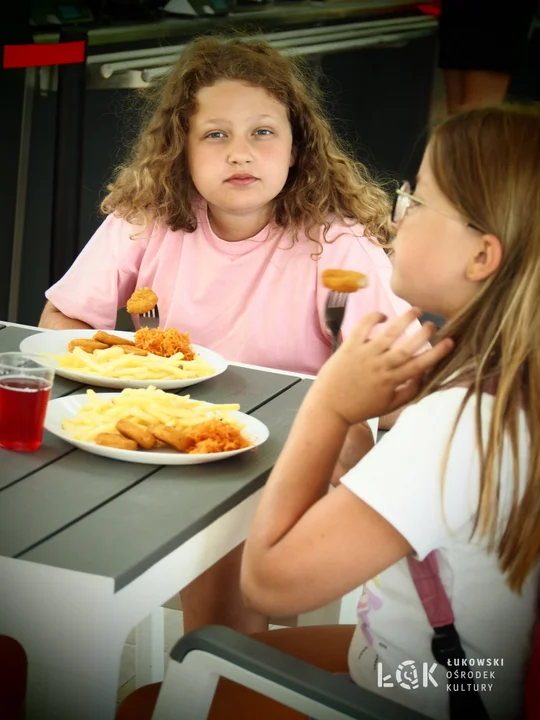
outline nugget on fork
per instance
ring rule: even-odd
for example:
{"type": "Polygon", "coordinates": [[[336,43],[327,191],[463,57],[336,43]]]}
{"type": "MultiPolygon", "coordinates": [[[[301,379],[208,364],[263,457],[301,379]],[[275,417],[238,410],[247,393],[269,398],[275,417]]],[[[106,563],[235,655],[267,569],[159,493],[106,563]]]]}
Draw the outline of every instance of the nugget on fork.
{"type": "Polygon", "coordinates": [[[131,314],[142,314],[150,311],[157,305],[158,299],[157,295],[148,287],[144,287],[136,290],[128,300],[126,306],[127,312],[131,314]]]}
{"type": "Polygon", "coordinates": [[[360,289],[365,288],[368,284],[368,279],[366,275],[357,271],[336,269],[325,269],[322,274],[322,281],[325,287],[336,292],[345,293],[353,293],[360,289]]]}

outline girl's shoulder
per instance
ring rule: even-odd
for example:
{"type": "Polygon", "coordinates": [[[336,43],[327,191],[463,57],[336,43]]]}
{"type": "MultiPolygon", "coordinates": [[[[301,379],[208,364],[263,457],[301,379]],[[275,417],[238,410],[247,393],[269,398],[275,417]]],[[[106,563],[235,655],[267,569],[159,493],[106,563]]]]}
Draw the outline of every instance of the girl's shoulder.
{"type": "Polygon", "coordinates": [[[320,233],[321,241],[327,244],[332,244],[344,237],[344,242],[350,242],[355,239],[359,241],[369,241],[365,234],[365,228],[361,223],[354,219],[345,219],[337,218],[328,218],[326,225],[320,227],[320,233]]]}
{"type": "MultiPolygon", "coordinates": [[[[474,391],[472,382],[464,380],[454,382],[450,381],[448,385],[425,396],[404,410],[401,416],[405,416],[411,411],[408,418],[413,425],[421,425],[426,424],[429,428],[424,431],[428,434],[445,434],[449,429],[456,430],[456,436],[467,440],[471,438],[476,442],[477,419],[479,416],[483,435],[488,436],[495,406],[498,386],[498,378],[489,378],[485,383],[479,398],[474,391]],[[437,418],[436,424],[430,425],[433,418],[437,418]]],[[[529,437],[524,407],[520,413],[520,420],[518,426],[518,434],[524,438],[529,437]]]]}
{"type": "MultiPolygon", "coordinates": [[[[447,385],[427,394],[411,406],[420,409],[422,413],[427,413],[431,412],[436,408],[452,410],[460,408],[464,402],[473,409],[476,407],[477,400],[474,392],[470,395],[471,384],[465,381],[458,381],[454,382],[450,381],[447,385]]],[[[493,399],[494,392],[489,391],[484,391],[481,396],[481,403],[488,402],[493,399]]]]}
{"type": "Polygon", "coordinates": [[[323,264],[330,267],[339,263],[338,267],[346,267],[343,263],[348,262],[351,267],[359,266],[361,267],[370,266],[390,268],[390,261],[388,255],[383,247],[373,238],[366,235],[364,225],[354,220],[333,219],[329,221],[327,225],[320,228],[318,238],[320,245],[320,258],[323,264]]]}
{"type": "Polygon", "coordinates": [[[115,214],[109,214],[98,228],[83,252],[87,261],[91,256],[98,264],[103,261],[103,257],[110,257],[112,264],[127,273],[135,273],[145,258],[149,261],[154,257],[165,263],[175,256],[184,232],[176,232],[165,226],[150,222],[145,225],[132,223],[126,219],[115,214]]]}
{"type": "Polygon", "coordinates": [[[111,240],[119,242],[128,241],[136,241],[146,245],[154,242],[163,240],[166,235],[172,231],[165,226],[156,223],[150,220],[145,224],[136,224],[114,213],[110,213],[105,219],[97,231],[109,236],[111,240]]]}
{"type": "MultiPolygon", "coordinates": [[[[438,420],[436,424],[439,429],[444,425],[452,426],[458,414],[462,408],[469,389],[465,386],[456,384],[430,393],[405,408],[398,419],[396,425],[403,420],[415,423],[421,423],[436,416],[438,420]]],[[[474,397],[469,399],[466,405],[470,410],[474,408],[476,402],[474,397]]]]}
{"type": "MultiPolygon", "coordinates": [[[[468,387],[458,384],[434,391],[428,394],[404,408],[390,433],[394,433],[393,437],[397,441],[399,437],[406,443],[419,436],[423,437],[423,444],[429,446],[437,445],[441,442],[445,443],[453,436],[458,445],[463,441],[468,444],[469,440],[474,444],[475,440],[477,407],[477,400],[474,394],[468,398],[468,387]]],[[[494,400],[492,395],[486,393],[481,395],[481,414],[482,426],[489,427],[494,400]]]]}

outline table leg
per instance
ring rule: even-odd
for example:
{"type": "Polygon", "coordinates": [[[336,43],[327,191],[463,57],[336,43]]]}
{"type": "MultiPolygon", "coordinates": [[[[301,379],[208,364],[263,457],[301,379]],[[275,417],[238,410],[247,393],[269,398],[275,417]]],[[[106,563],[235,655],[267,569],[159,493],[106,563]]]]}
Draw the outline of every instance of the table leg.
{"type": "Polygon", "coordinates": [[[129,628],[112,611],[106,611],[113,599],[113,582],[108,579],[0,557],[0,633],[14,638],[24,647],[28,661],[28,680],[26,698],[26,720],[114,720],[121,653],[129,628]]]}
{"type": "MultiPolygon", "coordinates": [[[[38,662],[33,662],[34,648],[26,644],[29,662],[26,711],[25,720],[109,720],[113,720],[115,714],[118,685],[118,672],[123,645],[120,640],[114,647],[110,637],[99,640],[108,645],[107,652],[102,654],[99,660],[87,658],[85,662],[95,666],[86,668],[84,676],[71,672],[72,651],[63,657],[55,652],[55,664],[38,662]]],[[[81,643],[81,653],[84,653],[84,639],[75,635],[70,638],[73,643],[81,643]]],[[[85,659],[81,657],[75,661],[80,668],[84,668],[85,659]]]]}
{"type": "Polygon", "coordinates": [[[186,585],[244,541],[261,493],[259,490],[157,562],[134,580],[118,590],[113,579],[18,559],[0,556],[0,632],[17,640],[26,651],[29,663],[27,702],[27,720],[114,720],[121,653],[129,631],[186,585]]]}

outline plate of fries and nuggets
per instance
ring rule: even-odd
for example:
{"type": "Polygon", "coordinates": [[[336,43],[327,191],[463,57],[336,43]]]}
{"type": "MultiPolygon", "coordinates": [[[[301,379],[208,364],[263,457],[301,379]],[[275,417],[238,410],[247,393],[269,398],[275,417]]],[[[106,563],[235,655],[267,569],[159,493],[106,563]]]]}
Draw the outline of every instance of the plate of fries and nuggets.
{"type": "Polygon", "coordinates": [[[257,419],[241,412],[237,403],[213,404],[166,392],[154,386],[143,389],[126,388],[120,393],[97,393],[89,388],[85,394],[74,394],[49,401],[45,424],[45,429],[67,442],[85,451],[113,459],[155,465],[192,465],[218,461],[252,450],[266,441],[270,434],[267,426],[257,419]]]}
{"type": "Polygon", "coordinates": [[[172,329],[165,330],[141,328],[138,332],[113,332],[89,329],[44,331],[25,338],[20,345],[21,352],[42,355],[44,362],[50,362],[57,375],[88,385],[118,389],[129,388],[134,389],[145,388],[151,385],[164,390],[178,389],[196,384],[220,374],[226,370],[227,362],[222,356],[211,350],[191,343],[188,334],[172,329]]]}

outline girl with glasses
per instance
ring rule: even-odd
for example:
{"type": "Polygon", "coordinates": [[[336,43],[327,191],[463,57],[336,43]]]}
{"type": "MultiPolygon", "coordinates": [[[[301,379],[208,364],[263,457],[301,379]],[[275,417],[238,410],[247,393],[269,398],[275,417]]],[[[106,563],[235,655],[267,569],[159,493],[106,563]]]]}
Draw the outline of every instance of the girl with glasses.
{"type": "MultiPolygon", "coordinates": [[[[540,242],[540,109],[507,106],[471,110],[447,120],[433,131],[413,192],[408,187],[400,189],[393,218],[397,222],[391,285],[395,293],[417,307],[448,319],[431,349],[425,349],[435,330],[430,324],[404,339],[403,333],[421,311],[414,308],[391,322],[368,343],[369,334],[385,317],[375,312],[364,318],[334,356],[323,367],[299,411],[286,444],[265,487],[245,548],[242,569],[242,590],[248,606],[274,616],[290,616],[320,607],[364,584],[356,626],[293,628],[256,635],[260,640],[332,672],[347,672],[355,683],[437,720],[468,717],[497,720],[522,717],[524,683],[537,610],[540,544],[540,242]],[[394,427],[328,494],[328,482],[351,425],[408,404],[394,427]],[[444,627],[449,657],[461,652],[466,665],[446,667],[434,655],[430,605],[413,581],[419,561],[431,563],[430,581],[437,581],[436,608],[446,601],[444,627]]],[[[304,716],[229,682],[219,685],[209,718],[241,720],[299,720],[304,716]]],[[[118,720],[149,717],[158,692],[156,687],[135,692],[119,710],[118,720]]]]}
{"type": "MultiPolygon", "coordinates": [[[[452,692],[471,694],[471,688],[434,659],[429,615],[413,582],[414,562],[433,559],[466,663],[491,665],[492,676],[478,684],[474,717],[505,720],[522,716],[524,683],[537,609],[540,544],[540,319],[540,107],[503,106],[471,110],[451,117],[432,132],[413,193],[406,186],[399,191],[394,213],[396,225],[391,286],[395,293],[417,307],[448,319],[431,350],[420,351],[431,332],[428,325],[407,340],[399,337],[416,315],[414,310],[391,322],[373,341],[365,342],[373,326],[384,318],[376,313],[363,319],[335,356],[325,364],[299,412],[286,445],[268,481],[246,544],[243,563],[243,591],[249,605],[276,615],[300,613],[326,604],[364,583],[358,625],[349,631],[303,627],[295,649],[277,636],[265,636],[265,642],[284,645],[310,662],[325,664],[323,647],[342,648],[341,660],[328,669],[349,672],[355,683],[436,719],[449,718],[452,692]],[[349,425],[381,413],[410,402],[391,431],[347,474],[334,492],[327,494],[328,477],[349,425]],[[396,675],[405,661],[414,661],[421,687],[406,690],[396,675]],[[434,665],[433,680],[423,684],[422,668],[434,665]]],[[[281,717],[277,705],[252,717],[281,717]]]]}

